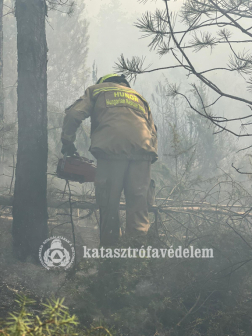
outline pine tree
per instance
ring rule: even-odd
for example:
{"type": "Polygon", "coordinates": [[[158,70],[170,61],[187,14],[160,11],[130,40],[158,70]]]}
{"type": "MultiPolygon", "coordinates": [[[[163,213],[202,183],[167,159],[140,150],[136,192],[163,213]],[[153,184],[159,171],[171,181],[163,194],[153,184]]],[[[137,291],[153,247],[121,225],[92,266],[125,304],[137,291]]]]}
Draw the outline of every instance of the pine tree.
{"type": "Polygon", "coordinates": [[[47,139],[47,47],[45,29],[45,25],[46,5],[44,0],[16,0],[17,38],[18,62],[18,86],[17,90],[18,98],[18,147],[15,185],[13,207],[13,244],[15,255],[19,258],[24,260],[29,254],[37,259],[39,247],[46,238],[47,234],[47,139]]]}
{"type": "Polygon", "coordinates": [[[3,0],[0,0],[0,119],[1,121],[4,117],[4,101],[3,82],[3,0]]]}

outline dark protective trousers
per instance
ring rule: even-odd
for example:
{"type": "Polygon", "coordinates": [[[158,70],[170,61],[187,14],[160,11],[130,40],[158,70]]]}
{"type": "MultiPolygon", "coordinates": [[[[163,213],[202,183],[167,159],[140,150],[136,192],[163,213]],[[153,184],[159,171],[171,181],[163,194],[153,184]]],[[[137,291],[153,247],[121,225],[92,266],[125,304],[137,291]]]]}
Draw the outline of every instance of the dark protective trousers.
{"type": "Polygon", "coordinates": [[[133,160],[121,160],[97,159],[97,168],[95,182],[95,188],[96,200],[100,210],[100,245],[112,245],[116,243],[120,235],[120,222],[119,211],[120,197],[123,189],[125,194],[126,204],[126,237],[135,237],[145,235],[148,231],[149,227],[148,210],[148,191],[150,184],[150,175],[151,161],[133,160]]]}

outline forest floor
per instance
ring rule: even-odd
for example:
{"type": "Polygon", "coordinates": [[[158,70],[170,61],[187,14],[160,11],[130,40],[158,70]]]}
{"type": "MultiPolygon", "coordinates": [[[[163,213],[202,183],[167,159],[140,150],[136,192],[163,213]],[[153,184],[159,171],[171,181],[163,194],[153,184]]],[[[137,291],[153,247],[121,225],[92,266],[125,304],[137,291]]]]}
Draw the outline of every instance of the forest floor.
{"type": "MultiPolygon", "coordinates": [[[[39,264],[34,264],[29,260],[22,262],[15,259],[12,253],[12,241],[11,228],[12,220],[11,216],[0,217],[0,319],[5,319],[8,313],[16,309],[16,302],[17,294],[24,294],[38,302],[34,309],[37,310],[42,310],[41,302],[45,302],[46,298],[55,297],[67,297],[66,305],[71,306],[71,295],[64,292],[64,285],[67,281],[67,276],[69,273],[62,269],[48,270],[39,264]]],[[[93,244],[97,245],[98,241],[98,230],[91,221],[75,225],[77,262],[81,261],[83,246],[93,244]]],[[[62,236],[72,241],[71,230],[69,226],[65,227],[62,226],[53,232],[53,236],[62,236]]]]}

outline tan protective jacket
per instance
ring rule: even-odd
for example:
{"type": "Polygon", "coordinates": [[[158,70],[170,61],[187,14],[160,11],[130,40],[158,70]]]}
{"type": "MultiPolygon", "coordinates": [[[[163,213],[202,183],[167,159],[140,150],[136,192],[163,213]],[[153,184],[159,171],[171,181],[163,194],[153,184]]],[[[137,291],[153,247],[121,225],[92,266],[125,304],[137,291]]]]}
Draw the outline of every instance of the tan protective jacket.
{"type": "Polygon", "coordinates": [[[75,133],[82,120],[91,117],[91,143],[90,152],[97,158],[128,159],[137,159],[150,160],[154,163],[157,159],[157,135],[156,130],[148,103],[145,100],[138,92],[126,86],[110,82],[93,85],[88,88],[83,96],[72,105],[66,109],[66,115],[64,119],[62,134],[62,138],[74,142],[76,137],[75,133]]]}

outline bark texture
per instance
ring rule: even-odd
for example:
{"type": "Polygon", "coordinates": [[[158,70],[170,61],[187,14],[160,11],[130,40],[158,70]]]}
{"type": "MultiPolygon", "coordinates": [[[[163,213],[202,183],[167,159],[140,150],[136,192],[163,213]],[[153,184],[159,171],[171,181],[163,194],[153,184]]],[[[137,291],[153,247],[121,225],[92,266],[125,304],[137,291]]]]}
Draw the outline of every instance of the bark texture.
{"type": "Polygon", "coordinates": [[[0,120],[3,120],[4,116],[4,101],[3,82],[3,0],[0,0],[0,120]]]}
{"type": "Polygon", "coordinates": [[[38,259],[39,247],[47,236],[47,201],[46,197],[47,187],[47,156],[48,152],[47,133],[47,49],[45,29],[45,25],[46,5],[44,0],[16,0],[17,39],[18,59],[18,85],[17,89],[18,101],[18,147],[15,185],[13,207],[13,244],[15,255],[20,259],[25,259],[30,255],[38,259]]]}

